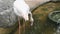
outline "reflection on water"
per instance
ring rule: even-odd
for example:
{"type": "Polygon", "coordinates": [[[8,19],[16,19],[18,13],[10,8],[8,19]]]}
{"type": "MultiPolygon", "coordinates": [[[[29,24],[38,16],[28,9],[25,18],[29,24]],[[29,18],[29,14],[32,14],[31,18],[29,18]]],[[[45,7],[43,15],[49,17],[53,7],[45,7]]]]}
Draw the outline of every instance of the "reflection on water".
{"type": "Polygon", "coordinates": [[[59,18],[57,22],[58,26],[57,24],[57,29],[56,34],[60,34],[60,20],[59,18]]]}
{"type": "Polygon", "coordinates": [[[49,15],[49,18],[53,21],[57,23],[57,29],[55,33],[53,34],[60,34],[60,11],[53,11],[55,12],[51,12],[49,15]]]}

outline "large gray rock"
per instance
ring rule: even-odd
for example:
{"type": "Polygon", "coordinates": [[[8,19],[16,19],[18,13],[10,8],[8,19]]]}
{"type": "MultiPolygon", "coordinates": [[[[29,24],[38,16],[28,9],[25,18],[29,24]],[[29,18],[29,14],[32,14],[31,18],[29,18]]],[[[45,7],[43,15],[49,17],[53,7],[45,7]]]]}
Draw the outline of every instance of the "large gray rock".
{"type": "Polygon", "coordinates": [[[0,27],[10,27],[14,25],[17,21],[17,17],[14,13],[14,11],[12,7],[14,7],[12,5],[14,1],[15,0],[0,0],[0,27]]]}

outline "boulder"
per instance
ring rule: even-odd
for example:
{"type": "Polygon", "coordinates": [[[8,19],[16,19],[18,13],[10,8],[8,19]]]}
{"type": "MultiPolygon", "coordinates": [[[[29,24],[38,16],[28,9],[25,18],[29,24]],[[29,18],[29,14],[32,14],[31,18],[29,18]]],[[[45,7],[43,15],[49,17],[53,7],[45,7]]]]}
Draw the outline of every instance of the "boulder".
{"type": "Polygon", "coordinates": [[[17,26],[16,23],[17,25],[17,16],[16,16],[12,7],[14,7],[12,5],[14,1],[15,0],[0,0],[0,34],[8,34],[15,30],[17,26]]]}

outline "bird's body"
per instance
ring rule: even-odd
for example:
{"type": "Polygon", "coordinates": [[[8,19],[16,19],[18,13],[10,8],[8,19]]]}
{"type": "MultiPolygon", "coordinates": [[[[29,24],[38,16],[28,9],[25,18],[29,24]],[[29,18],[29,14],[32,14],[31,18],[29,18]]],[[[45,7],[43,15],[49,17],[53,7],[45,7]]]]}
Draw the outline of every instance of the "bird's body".
{"type": "Polygon", "coordinates": [[[29,13],[31,15],[30,19],[32,20],[30,21],[33,21],[32,14],[30,10],[30,7],[26,4],[24,0],[16,0],[13,5],[14,10],[15,14],[19,16],[20,17],[24,18],[26,22],[28,19],[29,21],[29,15],[28,17],[29,13]]]}
{"type": "Polygon", "coordinates": [[[24,1],[18,1],[16,0],[14,3],[14,10],[17,10],[15,11],[14,11],[17,15],[21,17],[21,15],[22,17],[24,13],[29,11],[26,11],[30,8],[28,8],[28,4],[27,6],[24,1]]]}

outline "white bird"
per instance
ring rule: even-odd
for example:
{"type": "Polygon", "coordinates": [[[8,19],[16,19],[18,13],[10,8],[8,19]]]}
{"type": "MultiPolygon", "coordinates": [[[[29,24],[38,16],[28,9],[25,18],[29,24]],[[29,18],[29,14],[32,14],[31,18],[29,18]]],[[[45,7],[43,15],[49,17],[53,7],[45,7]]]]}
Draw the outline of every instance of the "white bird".
{"type": "Polygon", "coordinates": [[[30,12],[30,8],[27,4],[27,2],[26,4],[24,0],[16,0],[13,4],[14,11],[16,15],[17,15],[21,18],[22,18],[26,21],[30,20],[29,19],[29,16],[28,16],[30,13],[30,17],[31,25],[33,25],[33,20],[34,22],[31,11],[30,12]]]}

